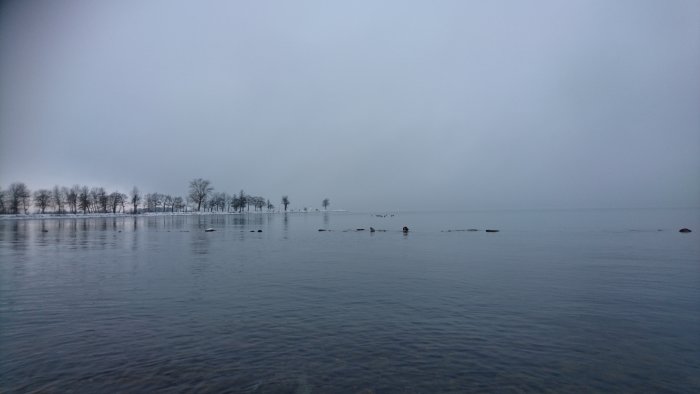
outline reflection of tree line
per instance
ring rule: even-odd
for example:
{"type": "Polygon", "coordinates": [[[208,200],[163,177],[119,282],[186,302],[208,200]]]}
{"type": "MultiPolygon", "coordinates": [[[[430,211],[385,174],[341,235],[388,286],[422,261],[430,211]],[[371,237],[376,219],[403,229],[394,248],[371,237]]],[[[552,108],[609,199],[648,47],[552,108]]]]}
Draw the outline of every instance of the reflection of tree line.
{"type": "MultiPolygon", "coordinates": [[[[40,189],[33,192],[22,182],[12,183],[7,190],[0,189],[0,214],[28,214],[33,204],[39,214],[49,212],[57,214],[119,213],[172,212],[250,212],[251,206],[254,212],[275,212],[275,206],[267,198],[247,194],[242,190],[236,194],[215,191],[209,180],[198,178],[189,183],[188,193],[185,197],[155,192],[143,195],[135,185],[129,195],[116,191],[109,193],[102,187],[92,187],[76,185],[69,187],[55,185],[53,189],[40,189]]],[[[280,200],[285,212],[291,203],[288,196],[284,195],[280,200]]],[[[330,200],[326,198],[321,202],[324,209],[328,208],[330,200]]]]}

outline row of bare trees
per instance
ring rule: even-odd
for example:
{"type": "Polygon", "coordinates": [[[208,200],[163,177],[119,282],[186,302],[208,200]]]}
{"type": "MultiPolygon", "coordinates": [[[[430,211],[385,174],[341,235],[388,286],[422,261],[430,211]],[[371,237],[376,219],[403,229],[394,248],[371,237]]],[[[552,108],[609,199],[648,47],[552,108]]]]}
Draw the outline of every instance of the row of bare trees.
{"type": "Polygon", "coordinates": [[[17,182],[10,185],[7,190],[0,188],[0,214],[28,214],[32,205],[42,214],[48,212],[59,213],[112,213],[125,212],[125,205],[128,200],[128,196],[117,191],[109,193],[102,187],[92,187],[76,185],[69,188],[56,186],[52,189],[38,189],[32,193],[24,183],[17,182]]]}
{"type": "Polygon", "coordinates": [[[275,207],[269,200],[261,196],[248,195],[242,190],[237,194],[229,194],[225,192],[215,192],[209,180],[198,178],[190,181],[188,199],[197,206],[196,211],[204,210],[214,212],[242,212],[246,209],[249,213],[251,207],[256,211],[274,211],[275,207]]]}
{"type": "MultiPolygon", "coordinates": [[[[114,213],[167,212],[199,211],[222,212],[250,212],[251,206],[254,212],[275,211],[275,206],[267,198],[247,194],[242,190],[236,194],[229,194],[225,192],[215,192],[210,181],[202,178],[190,180],[187,198],[159,193],[150,193],[143,195],[135,186],[128,195],[118,191],[108,192],[102,187],[92,187],[77,185],[66,187],[56,186],[52,189],[38,189],[32,193],[23,182],[12,183],[6,190],[0,187],[0,214],[28,214],[33,204],[39,214],[48,212],[60,214],[69,213],[114,213]]],[[[285,213],[290,203],[289,196],[285,195],[281,200],[285,213]]],[[[322,203],[325,210],[329,204],[329,199],[325,198],[322,203]]]]}

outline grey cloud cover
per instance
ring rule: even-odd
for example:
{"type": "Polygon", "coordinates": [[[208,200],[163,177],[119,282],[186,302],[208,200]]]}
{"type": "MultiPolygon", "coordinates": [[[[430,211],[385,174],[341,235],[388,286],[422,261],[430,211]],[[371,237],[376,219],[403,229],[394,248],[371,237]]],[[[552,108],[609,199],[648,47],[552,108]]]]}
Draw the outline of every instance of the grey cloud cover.
{"type": "Polygon", "coordinates": [[[134,184],[144,190],[184,195],[187,183],[193,177],[209,177],[216,189],[234,192],[241,189],[276,200],[287,193],[295,207],[319,207],[323,197],[331,198],[331,207],[358,210],[684,206],[700,206],[700,1],[368,1],[336,2],[134,1],[97,2],[85,1],[5,1],[0,10],[0,186],[21,179],[32,188],[83,183],[127,190],[134,184]]]}

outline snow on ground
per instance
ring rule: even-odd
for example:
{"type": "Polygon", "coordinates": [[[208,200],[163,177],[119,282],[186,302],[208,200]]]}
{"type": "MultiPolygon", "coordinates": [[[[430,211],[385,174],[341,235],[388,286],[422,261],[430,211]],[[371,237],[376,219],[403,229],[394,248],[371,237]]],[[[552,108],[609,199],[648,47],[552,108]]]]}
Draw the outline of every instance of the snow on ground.
{"type": "MultiPolygon", "coordinates": [[[[95,218],[99,218],[103,217],[110,218],[115,217],[154,216],[189,216],[212,215],[223,215],[274,214],[285,213],[284,211],[264,212],[228,212],[216,211],[212,212],[196,211],[190,211],[186,212],[146,212],[135,215],[131,213],[80,213],[76,214],[70,213],[63,214],[51,213],[39,214],[41,213],[15,214],[0,215],[0,220],[14,220],[47,219],[95,218]]],[[[289,213],[298,214],[328,212],[348,212],[345,210],[311,211],[306,212],[298,210],[286,212],[289,213]]]]}

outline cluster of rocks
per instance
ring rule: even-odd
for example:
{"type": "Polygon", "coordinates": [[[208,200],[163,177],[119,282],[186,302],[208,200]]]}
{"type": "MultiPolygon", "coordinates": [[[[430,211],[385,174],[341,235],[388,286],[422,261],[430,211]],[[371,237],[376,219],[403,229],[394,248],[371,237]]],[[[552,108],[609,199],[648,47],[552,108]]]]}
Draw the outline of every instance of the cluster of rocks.
{"type": "MultiPolygon", "coordinates": [[[[481,231],[478,229],[471,228],[469,229],[457,229],[443,230],[440,232],[474,232],[481,231]]],[[[385,232],[388,230],[380,229],[376,229],[370,226],[369,231],[373,233],[376,232],[385,232]]],[[[484,231],[488,233],[495,233],[501,231],[497,229],[485,229],[484,231]]],[[[678,231],[681,233],[688,233],[693,232],[687,228],[683,228],[678,231]]],[[[409,229],[406,225],[402,229],[402,233],[408,233],[409,229]]],[[[212,232],[217,231],[213,228],[208,228],[203,231],[208,232],[212,232]]],[[[333,230],[327,229],[318,229],[319,232],[329,232],[333,230]]],[[[256,232],[260,233],[264,232],[261,229],[257,230],[250,230],[250,232],[256,232]]],[[[365,228],[357,228],[353,231],[365,231],[365,228]]],[[[352,231],[354,230],[344,230],[344,232],[352,231]]],[[[48,230],[41,230],[45,232],[48,232],[48,230]]]]}

